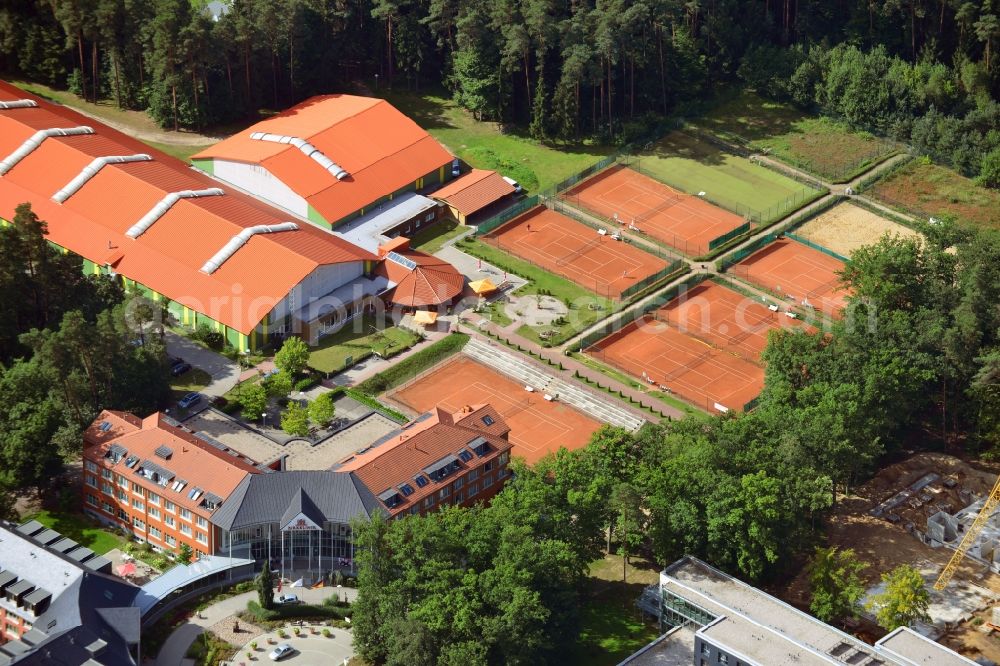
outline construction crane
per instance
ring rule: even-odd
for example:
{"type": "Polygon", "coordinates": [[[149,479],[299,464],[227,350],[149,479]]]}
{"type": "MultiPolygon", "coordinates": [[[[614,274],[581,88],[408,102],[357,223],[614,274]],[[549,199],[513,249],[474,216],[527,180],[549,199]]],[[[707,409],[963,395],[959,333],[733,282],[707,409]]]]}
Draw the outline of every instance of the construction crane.
{"type": "Polygon", "coordinates": [[[966,554],[973,544],[988,520],[1000,502],[1000,476],[983,504],[983,506],[945,567],[940,574],[933,587],[936,590],[940,591],[947,587],[966,554]]]}

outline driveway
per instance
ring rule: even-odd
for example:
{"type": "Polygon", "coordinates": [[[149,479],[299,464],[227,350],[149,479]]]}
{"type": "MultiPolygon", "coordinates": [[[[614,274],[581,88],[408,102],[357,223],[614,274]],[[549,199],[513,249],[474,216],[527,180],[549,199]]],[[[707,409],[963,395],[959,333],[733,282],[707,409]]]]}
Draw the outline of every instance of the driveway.
{"type": "Polygon", "coordinates": [[[239,365],[218,353],[208,349],[187,338],[167,330],[166,335],[167,352],[171,355],[182,358],[193,366],[203,370],[212,377],[211,383],[200,392],[210,397],[221,396],[232,388],[236,383],[239,376],[239,365]]]}
{"type": "MultiPolygon", "coordinates": [[[[247,602],[257,598],[257,593],[252,591],[228,598],[210,606],[190,618],[170,635],[155,658],[155,666],[184,666],[192,662],[184,657],[190,645],[208,628],[246,609],[247,602]]],[[[305,603],[319,604],[327,598],[336,594],[354,602],[358,591],[354,588],[327,587],[315,589],[307,588],[290,588],[286,586],[282,592],[297,594],[305,603]]],[[[307,649],[312,650],[318,649],[320,641],[328,641],[332,644],[343,644],[346,634],[345,630],[335,629],[333,638],[327,639],[319,635],[297,640],[305,641],[314,640],[318,645],[307,649]]],[[[287,659],[297,664],[322,664],[341,663],[343,656],[338,662],[327,659],[299,659],[297,655],[287,659]]],[[[250,640],[257,640],[260,648],[267,643],[264,638],[256,637],[250,640]]],[[[245,656],[246,647],[236,657],[245,656]]],[[[347,635],[346,644],[350,648],[351,640],[347,635]]],[[[237,658],[235,664],[242,660],[237,658]]],[[[294,639],[279,642],[290,642],[294,639]]]]}
{"type": "MultiPolygon", "coordinates": [[[[292,664],[296,666],[337,666],[348,662],[354,655],[351,630],[331,629],[331,637],[325,637],[320,634],[310,634],[307,629],[298,637],[292,636],[282,639],[274,631],[257,639],[259,649],[253,657],[262,661],[277,644],[289,644],[295,651],[280,661],[281,664],[292,664]]],[[[246,660],[246,655],[253,652],[247,642],[233,658],[232,664],[243,664],[246,660]]],[[[285,627],[287,633],[290,628],[285,627]]]]}

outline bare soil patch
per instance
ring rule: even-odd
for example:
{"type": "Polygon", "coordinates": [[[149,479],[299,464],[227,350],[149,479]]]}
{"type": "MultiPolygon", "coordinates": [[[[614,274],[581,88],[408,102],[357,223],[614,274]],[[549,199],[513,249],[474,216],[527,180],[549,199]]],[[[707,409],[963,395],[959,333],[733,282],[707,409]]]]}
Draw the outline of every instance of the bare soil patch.
{"type": "Polygon", "coordinates": [[[795,230],[795,234],[846,257],[850,257],[856,250],[864,246],[875,244],[886,234],[908,238],[922,238],[920,233],[900,224],[886,219],[866,209],[849,202],[844,202],[828,210],[795,230]]]}

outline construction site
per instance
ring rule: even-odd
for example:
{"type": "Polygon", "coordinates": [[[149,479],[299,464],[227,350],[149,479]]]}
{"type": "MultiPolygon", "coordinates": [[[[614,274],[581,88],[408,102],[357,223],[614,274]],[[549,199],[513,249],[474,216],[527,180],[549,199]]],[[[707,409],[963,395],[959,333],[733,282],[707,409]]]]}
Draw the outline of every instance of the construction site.
{"type": "MultiPolygon", "coordinates": [[[[868,587],[864,602],[882,590],[880,575],[904,563],[916,568],[924,577],[930,596],[930,622],[913,628],[984,664],[1000,662],[1000,515],[993,509],[945,588],[939,591],[933,588],[996,485],[1000,466],[990,469],[975,467],[956,457],[934,453],[921,453],[885,468],[866,483],[840,498],[827,528],[829,546],[854,549],[859,559],[868,566],[862,574],[868,587]]],[[[793,603],[808,607],[808,577],[801,573],[781,596],[793,603]]]]}

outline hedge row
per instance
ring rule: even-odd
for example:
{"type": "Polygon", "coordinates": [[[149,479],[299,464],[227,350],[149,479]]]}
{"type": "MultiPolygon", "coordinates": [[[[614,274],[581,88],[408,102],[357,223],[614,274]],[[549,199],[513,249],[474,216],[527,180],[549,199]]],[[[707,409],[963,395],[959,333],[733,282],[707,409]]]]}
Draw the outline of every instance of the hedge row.
{"type": "Polygon", "coordinates": [[[376,374],[359,384],[356,388],[360,391],[370,396],[376,396],[415,377],[415,376],[461,350],[469,340],[469,336],[461,333],[452,333],[382,372],[376,374]]]}

